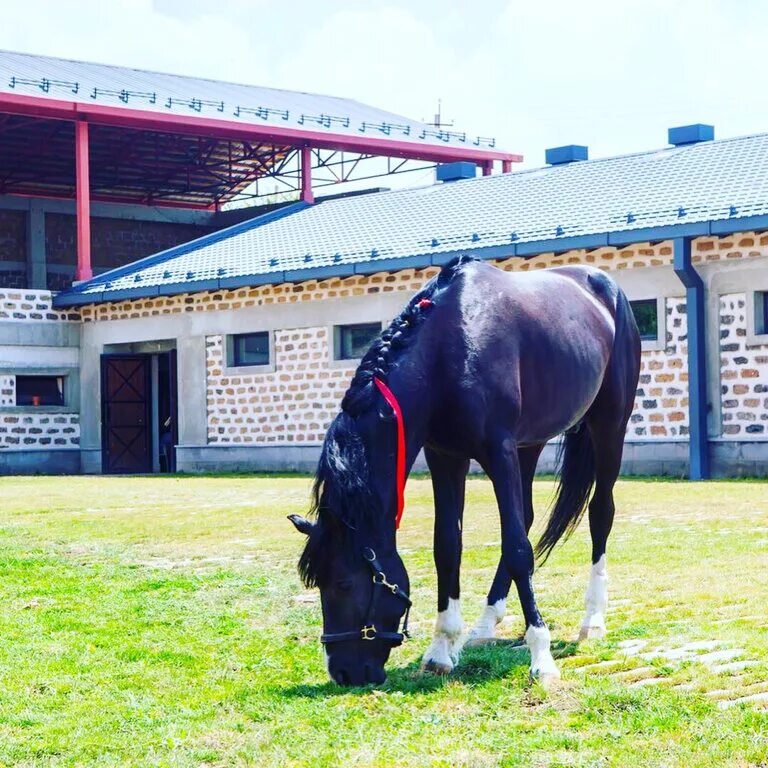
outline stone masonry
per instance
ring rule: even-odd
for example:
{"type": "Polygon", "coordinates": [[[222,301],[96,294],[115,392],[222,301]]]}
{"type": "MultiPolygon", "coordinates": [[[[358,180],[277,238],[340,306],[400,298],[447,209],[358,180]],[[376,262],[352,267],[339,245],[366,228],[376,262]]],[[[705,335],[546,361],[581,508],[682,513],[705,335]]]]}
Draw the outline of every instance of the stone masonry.
{"type": "MultiPolygon", "coordinates": [[[[206,337],[206,367],[207,440],[210,444],[313,445],[320,443],[354,371],[355,363],[332,362],[331,340],[326,327],[277,329],[274,336],[274,359],[269,370],[227,369],[225,357],[226,338],[219,334],[206,337]]],[[[234,311],[247,307],[322,301],[390,292],[403,293],[403,302],[439,271],[436,267],[421,270],[405,269],[398,272],[336,278],[107,303],[61,312],[52,309],[47,292],[0,291],[0,320],[78,320],[94,322],[212,311],[234,311]]],[[[628,433],[629,441],[686,440],[688,432],[687,335],[684,297],[665,299],[665,336],[661,349],[643,351],[640,382],[628,433]]],[[[726,338],[730,332],[742,334],[745,311],[742,297],[722,297],[721,320],[725,325],[733,314],[732,331],[723,327],[723,431],[726,436],[762,435],[768,422],[762,415],[768,411],[766,348],[747,349],[744,337],[726,338]]],[[[672,265],[671,242],[541,255],[526,260],[515,258],[495,262],[506,271],[527,271],[571,264],[590,264],[607,271],[650,268],[672,265]]],[[[700,238],[694,242],[693,259],[696,264],[744,259],[768,255],[768,234],[744,233],[725,238],[700,238]]]]}
{"type": "MultiPolygon", "coordinates": [[[[208,442],[218,444],[320,444],[354,371],[354,363],[341,367],[332,362],[327,328],[282,329],[276,332],[272,372],[226,370],[224,336],[206,337],[207,380],[208,442]]],[[[192,312],[237,310],[246,307],[328,300],[386,292],[403,292],[403,302],[438,272],[438,268],[407,269],[391,274],[385,273],[171,296],[86,306],[80,309],[84,322],[133,318],[192,312]]],[[[668,298],[665,304],[666,337],[662,349],[643,351],[639,388],[628,432],[628,441],[684,439],[688,437],[687,334],[684,298],[668,298]]],[[[571,264],[590,264],[607,271],[667,266],[672,264],[672,243],[664,242],[655,244],[640,244],[621,249],[607,247],[591,251],[572,251],[561,254],[542,254],[526,260],[515,258],[494,262],[506,271],[527,271],[571,264]]],[[[701,238],[694,242],[693,261],[699,263],[756,257],[768,253],[768,235],[745,233],[726,238],[701,238]]]]}
{"type": "Polygon", "coordinates": [[[746,295],[742,293],[720,295],[721,404],[722,414],[722,432],[724,437],[742,438],[768,435],[768,343],[753,345],[747,343],[746,295]]]}
{"type": "Polygon", "coordinates": [[[670,298],[665,301],[666,323],[665,348],[656,350],[646,350],[642,353],[639,383],[633,412],[628,426],[627,439],[651,439],[688,438],[688,380],[687,357],[687,318],[685,313],[686,303],[684,298],[670,298]]]}
{"type": "Polygon", "coordinates": [[[0,322],[11,321],[77,321],[81,320],[80,313],[73,309],[63,310],[57,310],[52,308],[52,295],[50,291],[38,290],[26,290],[0,289],[0,322]]]}
{"type": "Polygon", "coordinates": [[[355,360],[338,368],[329,368],[328,362],[330,354],[328,331],[325,327],[276,331],[274,344],[276,361],[275,373],[247,373],[227,372],[225,368],[223,336],[219,335],[206,337],[208,443],[259,444],[317,444],[322,442],[326,429],[338,410],[339,403],[357,366],[355,360]]]}
{"type": "MultiPolygon", "coordinates": [[[[16,407],[15,375],[5,374],[0,376],[0,450],[20,450],[77,448],[80,438],[79,413],[63,413],[42,408],[16,407]]],[[[73,310],[62,311],[53,309],[51,292],[47,291],[0,289],[0,323],[80,321],[80,314],[73,310]]]]}
{"type": "Polygon", "coordinates": [[[79,414],[37,413],[21,412],[23,413],[0,413],[0,450],[22,450],[75,448],[79,446],[80,437],[79,414]]]}

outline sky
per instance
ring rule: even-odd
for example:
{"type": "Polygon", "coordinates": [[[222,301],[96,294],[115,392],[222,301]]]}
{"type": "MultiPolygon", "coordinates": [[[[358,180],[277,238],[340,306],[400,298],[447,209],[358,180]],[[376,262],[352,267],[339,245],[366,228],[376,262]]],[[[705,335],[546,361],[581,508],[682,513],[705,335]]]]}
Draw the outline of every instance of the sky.
{"type": "Polygon", "coordinates": [[[0,11],[0,48],[349,97],[417,119],[431,119],[440,98],[444,117],[471,134],[495,137],[499,147],[525,156],[525,168],[543,164],[544,148],[572,143],[589,145],[591,158],[665,147],[667,127],[698,122],[714,124],[717,138],[768,131],[767,58],[768,2],[761,0],[393,0],[156,0],[2,0],[0,11]]]}

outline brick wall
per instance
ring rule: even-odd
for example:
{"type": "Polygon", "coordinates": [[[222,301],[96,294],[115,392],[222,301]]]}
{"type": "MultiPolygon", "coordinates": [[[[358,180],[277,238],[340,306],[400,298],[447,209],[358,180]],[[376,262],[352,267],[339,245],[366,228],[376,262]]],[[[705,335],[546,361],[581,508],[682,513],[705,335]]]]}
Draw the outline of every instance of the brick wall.
{"type": "Polygon", "coordinates": [[[747,344],[746,294],[742,293],[720,295],[721,409],[722,433],[724,437],[746,438],[768,435],[768,344],[747,344]]]}
{"type": "MultiPolygon", "coordinates": [[[[208,233],[211,228],[170,222],[153,222],[124,219],[91,218],[92,263],[95,269],[106,269],[124,265],[208,233]]],[[[76,262],[76,217],[66,214],[46,213],[46,257],[49,264],[72,265],[73,273],[76,262]]]]}
{"type": "Polygon", "coordinates": [[[25,263],[27,246],[26,215],[24,211],[16,211],[0,210],[0,288],[22,288],[26,286],[26,270],[10,265],[9,262],[25,263]]]}

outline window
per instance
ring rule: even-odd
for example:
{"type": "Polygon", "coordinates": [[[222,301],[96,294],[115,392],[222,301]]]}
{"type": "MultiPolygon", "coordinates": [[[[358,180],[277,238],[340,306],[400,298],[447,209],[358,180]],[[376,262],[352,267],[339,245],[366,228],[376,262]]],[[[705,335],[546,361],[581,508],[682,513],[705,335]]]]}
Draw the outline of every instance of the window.
{"type": "Polygon", "coordinates": [[[256,332],[255,333],[239,334],[231,337],[230,360],[230,365],[235,367],[269,365],[270,361],[270,332],[256,332]]]}
{"type": "Polygon", "coordinates": [[[381,331],[381,323],[360,324],[337,326],[335,334],[335,359],[340,360],[349,360],[361,358],[381,331]]]}
{"type": "Polygon", "coordinates": [[[64,376],[33,375],[16,375],[16,406],[61,406],[65,405],[64,392],[64,376]]]}
{"type": "Polygon", "coordinates": [[[760,291],[755,294],[755,333],[761,335],[768,334],[768,291],[760,291]]]}
{"type": "Polygon", "coordinates": [[[656,299],[649,299],[645,300],[639,300],[630,302],[640,334],[641,340],[648,341],[656,341],[658,338],[658,308],[656,299]]]}

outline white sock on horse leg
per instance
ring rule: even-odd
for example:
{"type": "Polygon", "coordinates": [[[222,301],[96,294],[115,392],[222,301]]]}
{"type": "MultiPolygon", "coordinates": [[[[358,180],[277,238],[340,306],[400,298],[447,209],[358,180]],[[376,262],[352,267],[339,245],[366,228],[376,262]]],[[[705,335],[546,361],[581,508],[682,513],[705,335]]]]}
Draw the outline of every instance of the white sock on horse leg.
{"type": "Polygon", "coordinates": [[[447,609],[438,613],[433,640],[423,657],[422,668],[429,668],[439,672],[450,672],[457,662],[461,647],[461,638],[463,630],[463,623],[460,607],[460,600],[449,598],[447,609]]]}
{"type": "Polygon", "coordinates": [[[551,637],[549,630],[546,626],[537,627],[529,626],[525,634],[525,639],[531,654],[531,666],[530,670],[531,676],[535,678],[544,677],[560,677],[560,673],[552,656],[550,647],[551,637]]]}
{"type": "Polygon", "coordinates": [[[580,639],[601,638],[605,636],[606,630],[605,619],[607,607],[607,576],[606,557],[604,553],[598,561],[591,567],[585,602],[586,609],[580,633],[580,639]]]}
{"type": "Polygon", "coordinates": [[[497,625],[501,622],[506,613],[506,599],[501,599],[490,605],[486,604],[482,614],[474,626],[470,634],[470,640],[474,640],[489,639],[495,637],[497,625]]]}

